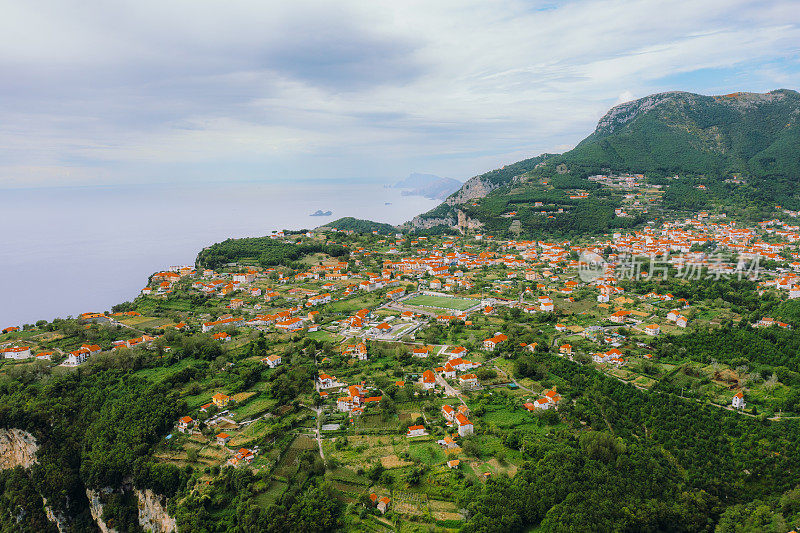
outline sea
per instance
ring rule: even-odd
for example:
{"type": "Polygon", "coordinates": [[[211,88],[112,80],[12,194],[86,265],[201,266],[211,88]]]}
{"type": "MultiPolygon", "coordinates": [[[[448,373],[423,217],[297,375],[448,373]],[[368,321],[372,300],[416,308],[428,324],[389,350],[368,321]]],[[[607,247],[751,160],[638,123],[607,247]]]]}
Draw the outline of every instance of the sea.
{"type": "Polygon", "coordinates": [[[201,248],[228,238],[264,236],[281,229],[312,229],[346,216],[399,224],[435,207],[439,201],[417,196],[403,196],[401,190],[385,186],[383,181],[367,180],[320,180],[300,181],[236,182],[10,189],[0,190],[0,328],[110,309],[112,305],[137,298],[151,273],[176,265],[192,265],[201,248]],[[332,211],[331,216],[309,216],[318,211],[332,211]]]}

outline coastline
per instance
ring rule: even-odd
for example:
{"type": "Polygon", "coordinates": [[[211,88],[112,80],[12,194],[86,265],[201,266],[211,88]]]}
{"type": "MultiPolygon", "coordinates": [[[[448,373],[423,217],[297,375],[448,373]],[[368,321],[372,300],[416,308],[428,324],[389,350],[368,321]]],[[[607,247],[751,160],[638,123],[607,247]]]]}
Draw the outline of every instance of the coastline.
{"type": "Polygon", "coordinates": [[[0,254],[0,264],[4,265],[0,285],[6,304],[0,307],[0,323],[3,327],[103,310],[136,297],[151,273],[178,264],[192,264],[202,248],[229,238],[263,236],[284,229],[312,229],[341,216],[351,215],[394,224],[401,223],[439,203],[420,197],[404,197],[396,190],[383,188],[383,182],[360,180],[348,185],[336,180],[330,183],[302,182],[287,190],[286,183],[257,182],[207,183],[188,186],[178,185],[64,188],[12,190],[0,200],[0,225],[7,229],[7,242],[0,254]],[[331,217],[312,217],[308,215],[318,209],[332,210],[331,217]]]}

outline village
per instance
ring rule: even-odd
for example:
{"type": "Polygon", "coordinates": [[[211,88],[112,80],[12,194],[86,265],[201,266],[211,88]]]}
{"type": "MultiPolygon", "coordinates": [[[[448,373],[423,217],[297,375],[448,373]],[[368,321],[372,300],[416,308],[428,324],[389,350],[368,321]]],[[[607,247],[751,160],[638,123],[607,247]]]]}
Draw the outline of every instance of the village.
{"type": "MultiPolygon", "coordinates": [[[[182,466],[196,465],[210,484],[221,467],[248,468],[263,475],[263,502],[274,501],[302,475],[302,461],[320,461],[343,501],[369,509],[357,521],[394,519],[458,527],[465,514],[447,494],[452,484],[483,483],[492,476],[513,475],[523,458],[517,446],[509,445],[522,431],[545,434],[570,427],[568,411],[578,390],[541,370],[543,358],[555,357],[586,366],[645,391],[669,380],[682,397],[749,416],[767,412],[770,418],[797,415],[779,407],[789,388],[755,361],[737,365],[725,361],[687,359],[659,344],[660,339],[747,321],[755,328],[791,328],[777,317],[756,315],[721,299],[712,300],[692,289],[698,279],[746,280],[756,286],[755,297],[787,302],[800,297],[800,227],[775,219],[744,228],[716,214],[703,213],[635,231],[573,241],[548,242],[500,239],[484,234],[431,236],[360,234],[350,231],[275,233],[272,238],[291,244],[322,241],[347,247],[347,258],[313,254],[304,259],[305,268],[268,267],[244,259],[220,267],[176,266],[152,275],[136,300],[108,312],[87,312],[75,318],[6,328],[0,337],[4,373],[34,363],[70,373],[114,354],[130,358],[137,377],[171,384],[185,403],[185,412],[155,451],[158,460],[182,466]]],[[[613,187],[634,187],[635,179],[610,181],[613,187]]]]}

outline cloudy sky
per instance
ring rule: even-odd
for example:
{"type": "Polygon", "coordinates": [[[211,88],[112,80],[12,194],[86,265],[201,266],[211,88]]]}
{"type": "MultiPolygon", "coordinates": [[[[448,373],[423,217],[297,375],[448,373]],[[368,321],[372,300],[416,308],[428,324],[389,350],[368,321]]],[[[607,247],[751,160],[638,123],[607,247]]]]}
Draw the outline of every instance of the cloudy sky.
{"type": "Polygon", "coordinates": [[[564,151],[591,132],[596,121],[611,105],[655,92],[676,89],[712,94],[800,87],[800,4],[797,0],[583,1],[567,2],[498,0],[352,1],[138,0],[134,2],[32,0],[28,2],[0,0],[0,187],[187,181],[373,178],[396,179],[412,171],[431,172],[461,179],[545,151],[564,151]]]}

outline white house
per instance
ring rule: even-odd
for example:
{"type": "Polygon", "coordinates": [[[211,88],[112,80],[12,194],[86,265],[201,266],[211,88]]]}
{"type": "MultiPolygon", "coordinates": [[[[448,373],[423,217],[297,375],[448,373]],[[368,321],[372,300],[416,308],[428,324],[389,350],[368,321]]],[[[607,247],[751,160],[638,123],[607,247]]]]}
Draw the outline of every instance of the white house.
{"type": "Polygon", "coordinates": [[[436,382],[434,373],[430,369],[423,372],[421,380],[422,387],[426,390],[429,390],[435,387],[436,382]]]}
{"type": "Polygon", "coordinates": [[[495,336],[484,340],[483,343],[484,349],[491,351],[493,351],[498,344],[507,340],[509,338],[505,335],[500,333],[496,333],[495,336]]]}
{"type": "Polygon", "coordinates": [[[326,374],[322,374],[318,376],[319,384],[319,388],[323,389],[335,387],[340,385],[336,381],[335,377],[326,374]]]}
{"type": "Polygon", "coordinates": [[[16,347],[7,348],[3,350],[5,358],[10,359],[26,359],[32,357],[31,351],[30,347],[24,346],[16,347]]]}
{"type": "Polygon", "coordinates": [[[462,388],[467,389],[472,389],[477,388],[479,383],[476,374],[466,374],[459,377],[459,382],[462,388]]]}
{"type": "Polygon", "coordinates": [[[474,429],[472,424],[463,414],[459,413],[455,416],[458,427],[458,432],[460,436],[465,436],[473,434],[474,429]]]}
{"type": "Polygon", "coordinates": [[[407,436],[410,437],[424,436],[426,434],[424,425],[415,425],[408,428],[407,436]]]}
{"type": "Polygon", "coordinates": [[[656,324],[650,324],[645,327],[645,333],[652,336],[656,336],[660,334],[660,327],[656,324]]]}
{"type": "Polygon", "coordinates": [[[183,416],[185,417],[180,418],[178,422],[178,430],[181,432],[185,432],[189,429],[193,422],[192,418],[188,416],[183,416]]]}
{"type": "Polygon", "coordinates": [[[454,410],[452,406],[446,404],[442,406],[441,410],[443,415],[445,419],[451,422],[454,421],[456,415],[456,411],[454,410]]]}
{"type": "Polygon", "coordinates": [[[274,368],[280,365],[282,361],[281,355],[271,355],[261,360],[271,368],[274,368]]]}
{"type": "Polygon", "coordinates": [[[732,402],[732,406],[736,409],[744,409],[746,405],[746,403],[743,397],[743,393],[740,391],[733,397],[732,402]]]}

